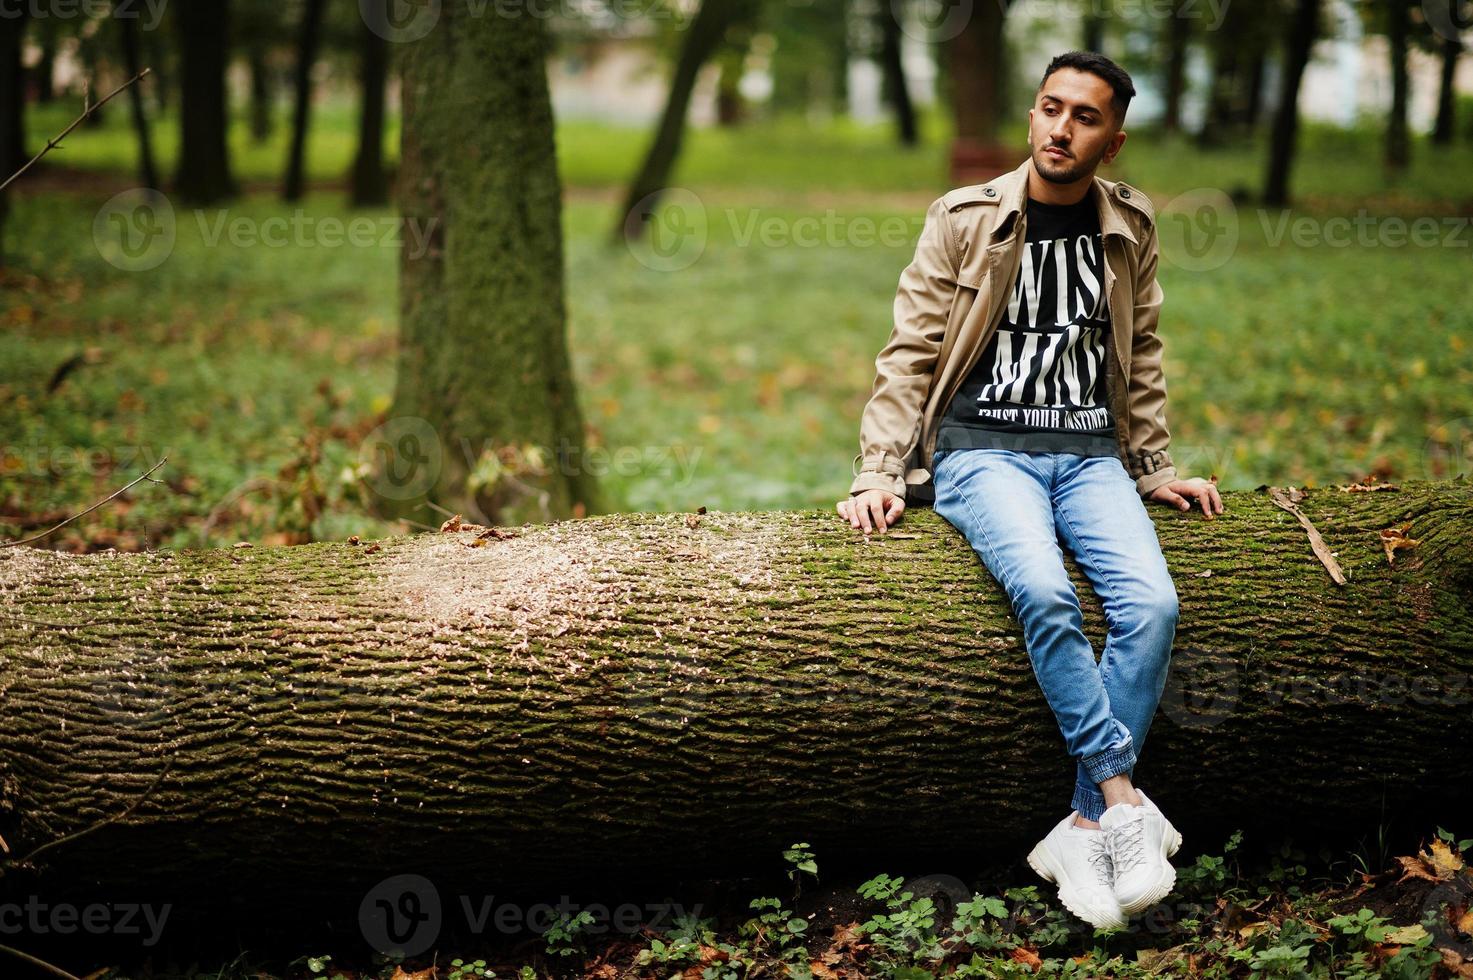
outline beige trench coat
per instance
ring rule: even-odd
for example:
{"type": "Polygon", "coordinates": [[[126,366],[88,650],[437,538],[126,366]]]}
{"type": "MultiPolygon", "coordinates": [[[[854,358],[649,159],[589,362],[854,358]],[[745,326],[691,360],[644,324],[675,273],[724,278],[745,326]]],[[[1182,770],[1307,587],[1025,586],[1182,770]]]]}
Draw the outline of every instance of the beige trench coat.
{"type": "MultiPolygon", "coordinates": [[[[940,416],[987,345],[1002,316],[1021,261],[1021,244],[1025,241],[1027,184],[1032,162],[1028,158],[1018,168],[987,183],[954,189],[930,204],[913,260],[899,277],[891,336],[876,359],[876,378],[862,417],[851,495],[874,487],[892,491],[913,503],[932,500],[931,463],[940,416]]],[[[1097,204],[1105,254],[1105,284],[1115,358],[1106,357],[1106,384],[1117,431],[1120,456],[1142,497],[1178,477],[1168,451],[1169,435],[1165,420],[1166,388],[1161,366],[1162,344],[1156,330],[1163,292],[1156,275],[1159,256],[1153,206],[1143,192],[1095,175],[1089,196],[1097,204]]]]}

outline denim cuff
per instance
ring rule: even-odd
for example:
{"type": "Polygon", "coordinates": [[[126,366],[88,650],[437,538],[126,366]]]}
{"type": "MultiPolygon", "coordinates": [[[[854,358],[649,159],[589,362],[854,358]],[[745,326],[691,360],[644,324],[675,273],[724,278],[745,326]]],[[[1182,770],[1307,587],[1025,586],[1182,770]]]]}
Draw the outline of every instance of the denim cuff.
{"type": "Polygon", "coordinates": [[[1109,749],[1091,756],[1085,757],[1081,761],[1091,779],[1097,784],[1113,776],[1123,773],[1129,773],[1137,763],[1133,744],[1128,739],[1121,747],[1109,749]]]}
{"type": "Polygon", "coordinates": [[[1106,804],[1103,795],[1095,791],[1088,790],[1082,786],[1076,784],[1073,798],[1071,802],[1071,807],[1076,810],[1083,819],[1098,821],[1106,809],[1106,804]]]}

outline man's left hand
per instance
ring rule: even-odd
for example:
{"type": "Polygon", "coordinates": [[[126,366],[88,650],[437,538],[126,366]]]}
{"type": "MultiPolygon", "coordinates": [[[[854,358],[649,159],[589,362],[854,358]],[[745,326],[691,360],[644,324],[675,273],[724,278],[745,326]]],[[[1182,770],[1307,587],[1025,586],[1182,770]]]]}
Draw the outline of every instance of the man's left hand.
{"type": "Polygon", "coordinates": [[[1204,515],[1209,519],[1213,519],[1215,515],[1223,513],[1224,506],[1215,484],[1205,479],[1199,477],[1183,480],[1176,480],[1158,487],[1149,495],[1148,499],[1161,502],[1182,510],[1190,510],[1194,499],[1200,502],[1204,515]]]}

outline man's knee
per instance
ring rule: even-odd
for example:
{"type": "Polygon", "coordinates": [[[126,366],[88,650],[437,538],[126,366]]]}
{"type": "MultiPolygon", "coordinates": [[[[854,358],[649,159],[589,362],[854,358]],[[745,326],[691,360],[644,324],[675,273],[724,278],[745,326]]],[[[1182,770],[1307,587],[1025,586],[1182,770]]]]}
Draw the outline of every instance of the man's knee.
{"type": "Polygon", "coordinates": [[[1116,627],[1120,632],[1131,633],[1143,629],[1159,628],[1174,631],[1179,621],[1179,600],[1174,584],[1168,579],[1163,582],[1135,588],[1118,609],[1116,627]]]}

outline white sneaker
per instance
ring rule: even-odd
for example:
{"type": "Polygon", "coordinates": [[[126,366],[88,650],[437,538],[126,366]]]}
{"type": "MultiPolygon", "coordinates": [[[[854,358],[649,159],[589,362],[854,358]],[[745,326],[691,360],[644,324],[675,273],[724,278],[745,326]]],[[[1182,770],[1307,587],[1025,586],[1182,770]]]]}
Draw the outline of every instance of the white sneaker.
{"type": "Polygon", "coordinates": [[[1072,913],[1097,928],[1121,928],[1127,921],[1114,894],[1111,859],[1104,831],[1075,826],[1078,811],[1074,810],[1056,825],[1029,853],[1027,860],[1032,869],[1047,881],[1058,883],[1061,903],[1072,913]]]}
{"type": "Polygon", "coordinates": [[[1153,802],[1137,788],[1142,804],[1137,806],[1122,802],[1110,807],[1102,814],[1099,822],[1105,831],[1114,871],[1114,893],[1124,915],[1134,915],[1164,898],[1174,886],[1176,870],[1167,859],[1181,847],[1182,836],[1153,802]]]}

